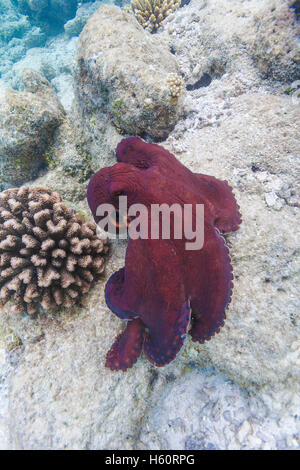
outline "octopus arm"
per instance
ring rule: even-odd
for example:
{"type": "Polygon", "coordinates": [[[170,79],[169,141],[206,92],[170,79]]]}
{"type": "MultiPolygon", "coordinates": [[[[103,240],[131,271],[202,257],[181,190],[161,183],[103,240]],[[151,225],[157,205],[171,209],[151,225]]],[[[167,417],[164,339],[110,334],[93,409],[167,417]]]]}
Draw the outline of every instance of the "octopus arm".
{"type": "Polygon", "coordinates": [[[214,334],[219,332],[221,326],[223,326],[226,316],[225,310],[230,302],[233,283],[233,277],[228,248],[225,244],[223,237],[217,233],[212,226],[205,234],[205,242],[204,246],[193,258],[190,262],[190,271],[188,283],[190,287],[192,312],[192,326],[191,333],[193,341],[203,342],[210,339],[214,334]]]}
{"type": "Polygon", "coordinates": [[[121,370],[125,371],[129,368],[131,368],[141,354],[143,346],[145,333],[145,327],[143,323],[140,319],[134,319],[136,320],[129,321],[125,329],[116,339],[113,345],[106,355],[106,367],[108,367],[112,370],[121,370]]]}
{"type": "Polygon", "coordinates": [[[198,185],[200,193],[208,206],[210,213],[215,215],[213,222],[215,227],[222,233],[227,233],[238,230],[241,219],[241,215],[239,211],[239,207],[237,203],[231,188],[226,181],[221,181],[214,177],[201,174],[194,174],[198,181],[198,185]]]}
{"type": "Polygon", "coordinates": [[[161,322],[158,322],[156,328],[152,328],[145,336],[144,351],[151,363],[159,367],[167,364],[173,360],[178,354],[183,346],[184,342],[190,322],[191,314],[191,308],[189,298],[183,304],[180,309],[167,311],[163,316],[165,321],[161,322]],[[169,317],[169,321],[166,321],[167,317],[169,317]]]}

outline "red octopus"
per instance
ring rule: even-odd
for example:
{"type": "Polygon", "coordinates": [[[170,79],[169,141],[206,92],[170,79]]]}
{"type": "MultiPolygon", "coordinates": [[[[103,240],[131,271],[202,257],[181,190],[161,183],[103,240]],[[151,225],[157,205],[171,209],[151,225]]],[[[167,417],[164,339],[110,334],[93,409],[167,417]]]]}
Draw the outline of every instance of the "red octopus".
{"type": "Polygon", "coordinates": [[[204,204],[204,246],[196,251],[186,249],[186,239],[162,239],[129,239],[126,253],[125,266],[111,276],[106,285],[105,294],[107,305],[119,318],[128,321],[125,330],[116,338],[115,342],[107,354],[106,366],[113,370],[125,370],[133,365],[143,350],[150,362],[157,366],[164,366],[173,360],[181,350],[186,334],[191,334],[193,341],[203,342],[210,339],[224,325],[225,311],[231,299],[233,274],[228,249],[221,234],[237,230],[241,221],[239,209],[229,184],[211,176],[193,173],[183,165],[168,151],[159,145],[147,143],[137,137],[129,137],[121,141],[116,150],[118,163],[111,167],[104,168],[94,175],[90,181],[87,194],[89,205],[96,221],[100,220],[96,213],[99,204],[110,203],[117,207],[117,198],[121,195],[127,195],[128,204],[141,203],[150,208],[151,204],[204,204]]]}

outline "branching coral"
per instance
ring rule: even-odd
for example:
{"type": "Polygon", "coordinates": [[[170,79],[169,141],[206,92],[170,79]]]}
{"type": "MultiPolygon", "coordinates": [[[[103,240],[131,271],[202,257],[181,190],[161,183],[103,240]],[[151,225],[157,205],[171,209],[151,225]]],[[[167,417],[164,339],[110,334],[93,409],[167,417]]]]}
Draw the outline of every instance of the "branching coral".
{"type": "Polygon", "coordinates": [[[170,73],[167,78],[167,83],[169,92],[172,98],[173,99],[177,101],[181,93],[183,85],[183,82],[180,76],[174,73],[170,73]]]}
{"type": "Polygon", "coordinates": [[[146,29],[150,31],[155,31],[159,27],[161,22],[170,14],[175,11],[180,7],[181,0],[131,0],[131,8],[139,23],[146,29]]]}
{"type": "Polygon", "coordinates": [[[20,313],[26,311],[30,314],[37,313],[39,303],[45,310],[54,308],[58,306],[71,307],[80,299],[81,295],[88,292],[92,284],[104,270],[104,255],[108,249],[107,242],[100,240],[96,234],[96,224],[89,222],[84,222],[65,205],[58,194],[42,187],[23,187],[19,189],[8,189],[0,194],[0,300],[3,305],[13,297],[15,301],[13,312],[20,313]]]}

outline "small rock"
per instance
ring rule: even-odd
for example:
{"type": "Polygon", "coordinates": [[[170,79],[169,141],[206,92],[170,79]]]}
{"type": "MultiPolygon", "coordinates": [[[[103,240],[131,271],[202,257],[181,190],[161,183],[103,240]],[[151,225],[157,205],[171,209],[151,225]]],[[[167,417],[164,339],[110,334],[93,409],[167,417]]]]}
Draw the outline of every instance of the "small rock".
{"type": "Polygon", "coordinates": [[[279,210],[284,206],[285,202],[285,201],[277,196],[274,192],[270,192],[265,194],[265,198],[267,206],[272,208],[276,210],[279,210]]]}
{"type": "Polygon", "coordinates": [[[237,433],[237,437],[241,444],[242,444],[246,441],[245,440],[251,429],[251,427],[248,421],[244,421],[240,427],[237,433]]]}

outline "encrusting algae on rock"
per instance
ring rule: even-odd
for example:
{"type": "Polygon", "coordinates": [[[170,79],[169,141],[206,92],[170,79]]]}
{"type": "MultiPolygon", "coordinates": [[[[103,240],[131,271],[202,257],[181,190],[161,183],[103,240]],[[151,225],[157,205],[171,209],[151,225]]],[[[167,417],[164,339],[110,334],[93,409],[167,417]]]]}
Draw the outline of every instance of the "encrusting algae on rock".
{"type": "Polygon", "coordinates": [[[61,201],[59,194],[42,187],[23,187],[4,191],[0,195],[0,300],[3,305],[13,297],[15,302],[12,312],[35,314],[38,310],[39,303],[45,311],[60,306],[69,308],[79,301],[82,295],[89,291],[93,282],[98,279],[104,268],[104,255],[108,250],[107,241],[99,239],[96,233],[96,224],[89,222],[83,222],[81,218],[73,214],[71,210],[61,201]]]}

